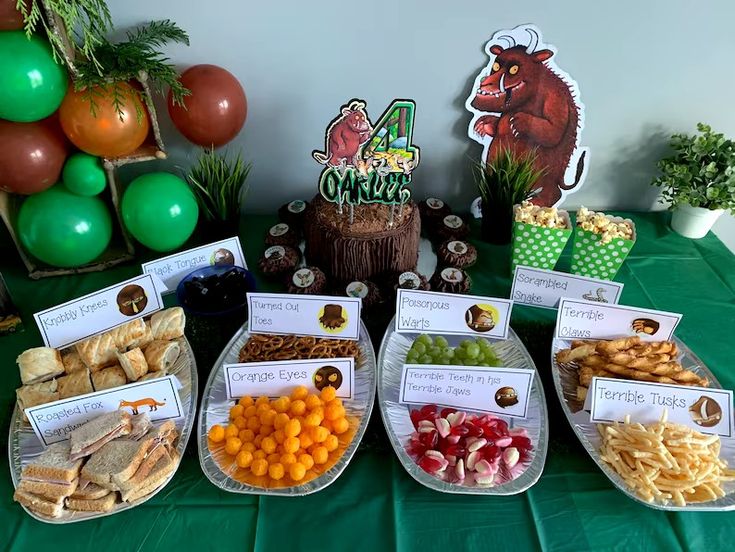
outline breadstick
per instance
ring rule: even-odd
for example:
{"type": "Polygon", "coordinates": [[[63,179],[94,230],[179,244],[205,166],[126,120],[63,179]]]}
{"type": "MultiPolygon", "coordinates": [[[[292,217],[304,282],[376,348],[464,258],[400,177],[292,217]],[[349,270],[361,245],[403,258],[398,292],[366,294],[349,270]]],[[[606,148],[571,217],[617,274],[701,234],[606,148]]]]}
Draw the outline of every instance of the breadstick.
{"type": "Polygon", "coordinates": [[[641,341],[639,336],[633,336],[631,337],[621,338],[608,341],[602,341],[598,342],[596,349],[598,353],[609,355],[613,354],[619,351],[626,350],[639,345],[641,341]]]}
{"type": "Polygon", "coordinates": [[[595,345],[588,344],[572,349],[565,349],[558,352],[556,359],[559,364],[576,361],[595,353],[595,345]]]}

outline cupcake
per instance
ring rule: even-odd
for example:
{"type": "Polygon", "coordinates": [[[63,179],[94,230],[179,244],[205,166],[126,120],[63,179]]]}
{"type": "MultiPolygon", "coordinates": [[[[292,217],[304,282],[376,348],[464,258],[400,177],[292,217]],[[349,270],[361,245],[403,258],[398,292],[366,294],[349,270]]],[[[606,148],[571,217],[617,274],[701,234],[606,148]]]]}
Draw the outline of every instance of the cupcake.
{"type": "Polygon", "coordinates": [[[452,212],[451,208],[440,199],[430,197],[419,203],[419,210],[422,224],[428,229],[432,228],[440,223],[444,217],[451,214],[452,212]]]}
{"type": "Polygon", "coordinates": [[[444,217],[439,224],[435,225],[434,228],[433,234],[442,241],[449,240],[463,240],[469,236],[470,230],[468,224],[463,221],[462,218],[456,215],[451,214],[444,217]]]}
{"type": "Polygon", "coordinates": [[[439,266],[448,266],[463,269],[474,265],[477,259],[477,251],[475,247],[468,242],[456,240],[449,240],[442,243],[437,250],[437,257],[439,262],[439,266]]]}
{"type": "Polygon", "coordinates": [[[461,269],[454,267],[447,267],[435,273],[430,282],[433,290],[441,292],[450,293],[461,294],[469,292],[471,284],[469,276],[461,269]]]}
{"type": "Polygon", "coordinates": [[[344,288],[342,294],[351,297],[358,297],[362,299],[362,306],[366,309],[370,309],[382,301],[382,295],[377,285],[369,281],[353,281],[344,288]]]}
{"type": "Polygon", "coordinates": [[[287,282],[287,292],[295,294],[307,294],[318,295],[323,293],[326,287],[326,276],[319,268],[311,266],[299,269],[292,273],[287,282]]]}
{"type": "Polygon", "coordinates": [[[281,222],[271,227],[266,234],[265,242],[266,246],[287,245],[298,249],[299,241],[297,233],[286,223],[281,222]]]}
{"type": "Polygon", "coordinates": [[[306,209],[309,203],[304,200],[294,200],[280,207],[278,211],[278,216],[281,221],[287,224],[297,232],[300,233],[303,231],[306,209]]]}
{"type": "Polygon", "coordinates": [[[415,272],[407,272],[399,273],[393,281],[393,291],[395,292],[399,289],[406,289],[427,291],[431,289],[427,278],[415,272]]]}
{"type": "Polygon", "coordinates": [[[276,245],[270,247],[265,250],[263,257],[258,261],[258,265],[262,273],[267,277],[272,279],[276,279],[284,275],[285,273],[294,271],[298,264],[301,256],[299,250],[293,247],[285,245],[276,245]]]}

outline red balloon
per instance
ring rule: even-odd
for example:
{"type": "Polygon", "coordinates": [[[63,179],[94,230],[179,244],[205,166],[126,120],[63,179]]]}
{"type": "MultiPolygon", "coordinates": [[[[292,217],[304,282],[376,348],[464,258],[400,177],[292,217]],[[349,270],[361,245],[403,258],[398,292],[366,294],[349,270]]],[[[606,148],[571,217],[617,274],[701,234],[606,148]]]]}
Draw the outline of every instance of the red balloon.
{"type": "Polygon", "coordinates": [[[33,194],[47,189],[58,181],[68,152],[68,144],[56,117],[53,116],[43,120],[29,123],[22,123],[0,120],[0,188],[10,192],[27,195],[33,194]]]}
{"type": "MultiPolygon", "coordinates": [[[[22,13],[16,9],[16,0],[0,0],[0,31],[19,30],[23,28],[24,24],[22,13]]],[[[26,3],[26,8],[30,10],[29,2],[26,3]]]]}
{"type": "Polygon", "coordinates": [[[202,64],[187,69],[180,77],[180,82],[192,92],[183,99],[186,107],[173,104],[171,91],[168,95],[168,112],[176,127],[189,141],[205,147],[225,145],[239,133],[245,122],[247,114],[247,100],[243,89],[239,82],[231,73],[216,65],[202,64]]]}

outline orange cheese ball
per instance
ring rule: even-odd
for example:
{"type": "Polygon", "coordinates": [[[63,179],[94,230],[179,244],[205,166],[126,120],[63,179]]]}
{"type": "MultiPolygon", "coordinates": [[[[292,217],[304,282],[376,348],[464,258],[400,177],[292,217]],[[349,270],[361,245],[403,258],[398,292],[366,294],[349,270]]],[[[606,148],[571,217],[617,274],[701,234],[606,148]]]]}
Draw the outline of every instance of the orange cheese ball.
{"type": "Polygon", "coordinates": [[[325,419],[332,421],[336,420],[341,417],[344,417],[346,412],[343,406],[330,404],[325,407],[325,419]]]}
{"type": "Polygon", "coordinates": [[[240,450],[242,445],[242,441],[237,437],[229,437],[226,441],[225,447],[225,451],[229,454],[235,456],[240,450]]]}
{"type": "Polygon", "coordinates": [[[304,401],[307,409],[311,410],[320,407],[322,404],[319,395],[313,394],[309,394],[304,401]]]}
{"type": "Polygon", "coordinates": [[[323,442],[323,446],[330,452],[336,450],[339,446],[339,441],[336,435],[331,434],[327,436],[323,442]]]}
{"type": "Polygon", "coordinates": [[[281,454],[275,452],[270,454],[266,457],[266,458],[270,465],[271,464],[279,462],[280,462],[281,454]]]}
{"type": "Polygon", "coordinates": [[[255,402],[253,398],[249,396],[242,396],[238,402],[238,404],[246,408],[252,405],[254,405],[254,401],[255,402]]]}
{"type": "Polygon", "coordinates": [[[321,427],[323,427],[327,429],[330,433],[333,432],[333,425],[331,421],[325,418],[321,423],[321,427]]]}
{"type": "Polygon", "coordinates": [[[267,396],[260,396],[255,400],[254,404],[257,406],[262,404],[266,404],[266,406],[269,402],[269,400],[267,396]]]}
{"type": "Polygon", "coordinates": [[[305,476],[306,472],[306,468],[303,463],[298,462],[294,462],[288,466],[289,474],[290,478],[294,481],[298,481],[302,480],[305,476]]]}
{"type": "Polygon", "coordinates": [[[230,411],[229,415],[231,420],[233,420],[240,416],[244,416],[243,415],[245,409],[242,405],[238,404],[237,404],[230,409],[230,411]]]}
{"type": "Polygon", "coordinates": [[[285,439],[285,435],[283,429],[279,429],[275,431],[274,431],[272,435],[275,440],[278,444],[282,444],[283,443],[285,439]]]}
{"type": "Polygon", "coordinates": [[[236,461],[237,465],[241,468],[248,468],[252,464],[253,460],[253,454],[248,451],[241,450],[236,457],[236,461]]]}
{"type": "Polygon", "coordinates": [[[285,453],[281,455],[279,460],[281,464],[282,464],[287,467],[288,466],[296,462],[297,461],[297,457],[292,453],[285,453]]]}
{"type": "Polygon", "coordinates": [[[316,412],[312,412],[306,416],[304,420],[304,427],[314,427],[319,426],[323,419],[323,417],[320,413],[316,412]]]}
{"type": "Polygon", "coordinates": [[[268,474],[271,478],[275,480],[279,480],[283,478],[285,474],[284,466],[280,463],[276,463],[269,465],[268,474]]]}
{"type": "Polygon", "coordinates": [[[241,449],[241,451],[247,451],[253,453],[257,450],[253,442],[243,442],[241,449]]]}
{"type": "Polygon", "coordinates": [[[320,426],[311,428],[311,436],[314,442],[319,443],[323,443],[330,434],[329,430],[320,426]]]}
{"type": "Polygon", "coordinates": [[[301,431],[301,423],[296,419],[291,419],[284,427],[284,435],[288,437],[294,437],[299,435],[301,431]]]}
{"type": "Polygon", "coordinates": [[[298,399],[292,401],[290,405],[290,413],[295,416],[299,416],[305,414],[306,410],[306,404],[302,399],[298,399]]]}
{"type": "Polygon", "coordinates": [[[267,455],[266,454],[263,450],[259,449],[253,452],[253,455],[254,459],[265,459],[267,455]]]}
{"type": "Polygon", "coordinates": [[[257,410],[256,406],[252,405],[247,407],[246,407],[242,415],[247,419],[256,415],[257,414],[257,410]]]}
{"type": "Polygon", "coordinates": [[[225,438],[233,437],[237,437],[239,433],[239,428],[235,425],[231,423],[225,429],[225,438]]]}
{"type": "Polygon", "coordinates": [[[262,403],[256,406],[256,413],[258,416],[264,412],[268,412],[272,410],[270,404],[266,403],[262,403]]]}
{"type": "Polygon", "coordinates": [[[267,460],[263,458],[255,458],[252,462],[250,468],[253,475],[258,476],[262,476],[268,473],[269,467],[267,460]]]}
{"type": "Polygon", "coordinates": [[[301,453],[303,454],[298,455],[298,463],[302,464],[307,470],[312,468],[314,464],[314,460],[311,455],[310,455],[306,453],[301,453]]]}
{"type": "Polygon", "coordinates": [[[255,434],[252,430],[248,429],[242,429],[239,433],[239,438],[244,442],[251,442],[254,440],[255,434]]]}
{"type": "Polygon", "coordinates": [[[282,412],[276,415],[273,422],[275,429],[282,429],[290,419],[288,413],[282,412]]]}
{"type": "Polygon", "coordinates": [[[215,443],[221,443],[225,438],[225,428],[218,424],[214,424],[210,429],[208,433],[208,436],[211,441],[215,443]]]}
{"type": "Polygon", "coordinates": [[[260,448],[262,441],[264,437],[263,436],[258,434],[258,435],[255,436],[253,442],[256,447],[256,448],[260,448]]]}
{"type": "Polygon", "coordinates": [[[333,428],[333,432],[338,435],[346,432],[349,428],[349,423],[346,418],[342,417],[332,422],[333,428]]]}
{"type": "Polygon", "coordinates": [[[307,387],[302,385],[297,387],[292,391],[291,396],[291,400],[304,400],[308,395],[308,391],[307,387]]]}
{"type": "Polygon", "coordinates": [[[267,410],[269,411],[262,412],[259,417],[259,422],[260,420],[261,425],[273,426],[275,418],[277,414],[274,410],[267,410]]]}
{"type": "Polygon", "coordinates": [[[328,402],[336,398],[336,389],[330,385],[322,389],[320,393],[320,397],[323,402],[328,402]]]}
{"type": "Polygon", "coordinates": [[[260,444],[260,448],[268,454],[270,454],[274,452],[276,448],[276,443],[273,438],[269,436],[270,437],[264,437],[260,444]]]}
{"type": "Polygon", "coordinates": [[[243,416],[239,416],[235,418],[234,417],[233,424],[236,426],[241,430],[246,428],[248,422],[247,421],[243,416]]]}
{"type": "Polygon", "coordinates": [[[283,450],[288,453],[293,453],[297,452],[301,445],[299,437],[286,437],[283,442],[283,450]]]}
{"type": "Polygon", "coordinates": [[[284,413],[288,411],[290,405],[290,401],[289,397],[284,396],[277,399],[272,403],[272,407],[276,412],[280,413],[284,413]]]}
{"type": "Polygon", "coordinates": [[[325,406],[331,406],[329,405],[336,406],[343,406],[343,403],[341,399],[336,397],[332,400],[328,402],[327,402],[325,406]]]}
{"type": "Polygon", "coordinates": [[[273,432],[273,427],[268,425],[261,425],[261,426],[259,430],[259,435],[265,436],[263,437],[270,436],[273,432]]]}
{"type": "Polygon", "coordinates": [[[249,418],[248,419],[247,424],[247,428],[252,430],[256,433],[259,429],[261,424],[260,423],[259,416],[255,415],[249,418]]]}
{"type": "Polygon", "coordinates": [[[328,458],[328,451],[326,447],[322,446],[318,446],[313,449],[312,456],[315,464],[323,464],[327,462],[328,458]]]}
{"type": "Polygon", "coordinates": [[[300,442],[300,448],[306,449],[310,447],[313,443],[313,439],[309,433],[305,432],[304,432],[300,434],[298,438],[300,442]]]}

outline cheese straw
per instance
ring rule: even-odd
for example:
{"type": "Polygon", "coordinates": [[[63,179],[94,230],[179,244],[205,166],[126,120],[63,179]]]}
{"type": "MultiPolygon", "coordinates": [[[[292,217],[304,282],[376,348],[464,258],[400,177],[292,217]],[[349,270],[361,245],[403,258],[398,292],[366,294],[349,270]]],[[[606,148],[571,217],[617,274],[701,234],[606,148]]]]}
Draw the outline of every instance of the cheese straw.
{"type": "Polygon", "coordinates": [[[645,501],[684,506],[688,503],[716,500],[726,495],[721,486],[723,482],[735,480],[735,470],[729,469],[726,462],[719,458],[721,441],[718,435],[705,435],[685,426],[668,422],[666,410],[658,423],[646,425],[631,423],[628,415],[623,423],[597,425],[602,438],[601,459],[610,465],[622,478],[628,487],[645,501]]]}

